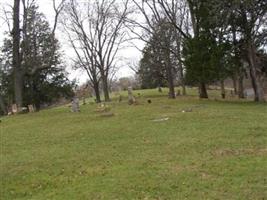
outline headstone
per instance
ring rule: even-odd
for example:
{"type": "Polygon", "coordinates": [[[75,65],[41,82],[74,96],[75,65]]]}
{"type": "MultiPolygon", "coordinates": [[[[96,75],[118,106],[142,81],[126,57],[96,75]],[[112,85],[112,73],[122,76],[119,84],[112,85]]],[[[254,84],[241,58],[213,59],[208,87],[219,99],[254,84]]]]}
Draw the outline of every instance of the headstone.
{"type": "Polygon", "coordinates": [[[132,93],[132,87],[128,87],[128,104],[130,105],[134,104],[136,100],[135,99],[132,93]]]}
{"type": "Polygon", "coordinates": [[[249,88],[251,89],[246,89],[244,90],[244,94],[246,98],[253,98],[254,96],[254,92],[253,88],[249,88]]]}
{"type": "Polygon", "coordinates": [[[99,116],[104,117],[110,117],[114,116],[114,113],[110,112],[105,112],[107,113],[103,113],[99,116]]]}
{"type": "Polygon", "coordinates": [[[18,113],[18,109],[16,104],[12,104],[12,113],[14,114],[18,113]]]}
{"type": "Polygon", "coordinates": [[[36,112],[35,111],[35,109],[33,105],[28,105],[28,109],[30,113],[36,112]]]}
{"type": "Polygon", "coordinates": [[[83,105],[86,105],[86,99],[87,98],[83,97],[83,105]]]}
{"type": "Polygon", "coordinates": [[[72,101],[72,112],[80,112],[79,105],[79,98],[78,97],[74,97],[72,101]]]}
{"type": "Polygon", "coordinates": [[[158,90],[158,92],[162,93],[162,89],[159,85],[158,90]]]}

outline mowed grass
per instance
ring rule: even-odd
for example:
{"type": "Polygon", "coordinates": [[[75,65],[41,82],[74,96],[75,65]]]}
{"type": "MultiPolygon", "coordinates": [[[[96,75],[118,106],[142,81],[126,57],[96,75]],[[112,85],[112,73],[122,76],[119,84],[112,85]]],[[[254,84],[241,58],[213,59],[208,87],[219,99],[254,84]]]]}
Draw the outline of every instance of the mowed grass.
{"type": "MultiPolygon", "coordinates": [[[[67,106],[60,107],[31,114],[21,115],[3,118],[0,127],[1,132],[0,199],[105,199],[241,199],[262,200],[267,198],[267,104],[258,104],[251,102],[232,100],[199,100],[195,95],[194,89],[188,92],[193,96],[185,97],[180,97],[175,100],[171,100],[166,97],[166,89],[162,95],[155,90],[134,91],[141,94],[138,99],[139,105],[129,106],[126,98],[120,104],[115,100],[109,104],[114,117],[102,117],[95,110],[97,106],[91,103],[81,107],[81,113],[71,113],[67,106]],[[170,120],[159,122],[153,121],[153,119],[167,118],[170,120]],[[182,110],[192,108],[192,112],[182,112],[182,110]],[[146,103],[148,98],[152,100],[151,104],[146,103]]],[[[218,95],[213,91],[212,96],[218,95]]]]}

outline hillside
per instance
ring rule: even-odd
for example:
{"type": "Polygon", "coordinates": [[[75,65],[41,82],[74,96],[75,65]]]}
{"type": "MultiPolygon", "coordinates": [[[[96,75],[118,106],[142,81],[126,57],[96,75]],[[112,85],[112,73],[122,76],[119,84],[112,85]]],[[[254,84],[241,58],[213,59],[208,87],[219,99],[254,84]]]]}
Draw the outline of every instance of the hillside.
{"type": "Polygon", "coordinates": [[[0,199],[171,199],[266,199],[267,175],[267,105],[245,101],[231,100],[199,100],[195,95],[195,91],[189,91],[192,96],[184,97],[179,97],[175,100],[171,100],[166,97],[166,91],[161,94],[153,90],[134,91],[138,99],[138,105],[128,106],[126,96],[120,104],[115,98],[108,105],[113,116],[96,112],[97,106],[90,99],[86,105],[81,106],[81,113],[70,113],[68,106],[64,106],[31,114],[20,115],[3,118],[0,124],[1,134],[1,148],[0,181],[1,194],[0,199]],[[149,98],[153,103],[146,103],[149,98]]]}

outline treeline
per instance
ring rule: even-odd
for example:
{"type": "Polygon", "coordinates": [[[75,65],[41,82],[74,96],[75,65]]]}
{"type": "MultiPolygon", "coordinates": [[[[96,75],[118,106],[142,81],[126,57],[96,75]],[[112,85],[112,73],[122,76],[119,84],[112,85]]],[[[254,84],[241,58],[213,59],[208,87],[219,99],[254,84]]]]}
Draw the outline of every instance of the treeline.
{"type": "Polygon", "coordinates": [[[146,43],[137,73],[141,80],[141,84],[143,88],[149,88],[161,86],[168,86],[170,90],[170,98],[175,98],[174,90],[175,82],[183,87],[183,94],[186,94],[185,85],[193,85],[199,87],[199,98],[208,98],[207,85],[220,82],[222,90],[222,97],[225,97],[224,81],[230,77],[238,87],[236,92],[240,98],[244,98],[244,90],[243,83],[246,76],[250,77],[252,86],[255,94],[255,101],[265,102],[264,95],[264,82],[266,81],[267,63],[266,45],[267,39],[267,1],[257,0],[242,0],[238,1],[220,0],[183,0],[179,1],[173,0],[153,0],[141,1],[133,0],[141,15],[144,17],[145,25],[140,22],[132,21],[133,24],[143,30],[141,34],[132,27],[132,32],[146,43]]]}

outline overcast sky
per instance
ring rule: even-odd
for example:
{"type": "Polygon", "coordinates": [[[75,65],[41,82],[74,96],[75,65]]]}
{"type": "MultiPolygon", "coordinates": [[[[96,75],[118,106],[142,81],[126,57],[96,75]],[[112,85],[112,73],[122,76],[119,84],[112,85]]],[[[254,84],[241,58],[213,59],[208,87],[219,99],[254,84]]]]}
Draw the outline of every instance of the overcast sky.
{"type": "MultiPolygon", "coordinates": [[[[135,48],[133,47],[126,47],[121,52],[120,51],[118,56],[122,58],[123,61],[119,64],[120,69],[118,71],[116,76],[119,78],[120,77],[130,76],[134,74],[134,73],[127,65],[127,63],[135,62],[136,63],[138,62],[141,56],[141,52],[135,48]]],[[[43,13],[44,13],[50,24],[50,25],[53,24],[54,14],[52,4],[52,0],[36,0],[36,1],[39,6],[39,11],[43,13]]],[[[67,63],[69,63],[68,60],[69,57],[73,57],[73,52],[69,45],[64,38],[64,34],[60,31],[60,27],[59,27],[56,34],[60,42],[66,58],[67,63]]],[[[69,78],[71,79],[75,79],[79,80],[79,84],[84,82],[88,79],[86,73],[85,73],[81,71],[75,71],[71,69],[71,66],[68,66],[67,71],[70,73],[69,78]]],[[[4,32],[8,30],[8,28],[6,24],[2,18],[0,18],[0,45],[2,45],[3,38],[4,36],[4,32]]],[[[0,15],[3,16],[3,11],[2,13],[3,7],[10,9],[8,5],[9,4],[13,5],[13,0],[0,0],[0,15]]],[[[143,46],[143,42],[139,41],[135,41],[134,43],[140,48],[144,47],[143,46]]],[[[126,46],[133,46],[130,44],[126,46]]]]}

